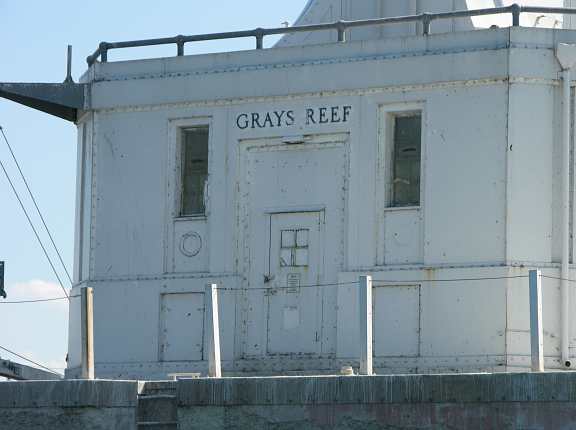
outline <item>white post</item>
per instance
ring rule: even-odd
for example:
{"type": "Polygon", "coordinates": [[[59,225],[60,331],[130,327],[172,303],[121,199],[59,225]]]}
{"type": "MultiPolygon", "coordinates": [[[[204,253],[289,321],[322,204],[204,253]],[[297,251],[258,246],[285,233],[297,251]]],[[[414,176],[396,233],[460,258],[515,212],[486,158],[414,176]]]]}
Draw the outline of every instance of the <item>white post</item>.
{"type": "Polygon", "coordinates": [[[89,287],[85,287],[80,289],[81,323],[82,361],[81,379],[94,379],[94,352],[93,321],[93,289],[89,287]]]}
{"type": "Polygon", "coordinates": [[[531,367],[533,372],[544,372],[543,339],[542,310],[541,270],[531,270],[529,273],[529,285],[530,307],[530,327],[531,349],[531,367]]]}
{"type": "Polygon", "coordinates": [[[221,367],[220,338],[219,327],[218,295],[216,283],[205,287],[205,303],[207,318],[207,332],[208,340],[207,345],[209,368],[209,377],[218,378],[222,378],[221,367]]]}
{"type": "Polygon", "coordinates": [[[570,355],[569,351],[570,337],[570,293],[568,279],[569,278],[570,254],[569,250],[570,244],[570,175],[571,117],[571,70],[568,68],[562,72],[563,80],[563,105],[562,148],[561,152],[562,168],[561,184],[562,200],[561,247],[561,312],[561,353],[563,365],[570,368],[570,355]]]}
{"type": "Polygon", "coordinates": [[[359,282],[358,301],[359,323],[360,361],[360,375],[373,375],[373,326],[372,303],[372,276],[361,276],[359,282]]]}

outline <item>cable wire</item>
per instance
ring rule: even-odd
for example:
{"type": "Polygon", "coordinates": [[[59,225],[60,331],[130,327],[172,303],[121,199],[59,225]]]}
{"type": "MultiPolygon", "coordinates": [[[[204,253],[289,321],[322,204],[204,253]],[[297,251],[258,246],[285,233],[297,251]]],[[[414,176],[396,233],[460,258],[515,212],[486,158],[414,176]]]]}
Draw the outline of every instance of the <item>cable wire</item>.
{"type": "Polygon", "coordinates": [[[54,374],[59,376],[63,376],[63,375],[53,370],[26,357],[22,355],[12,351],[0,345],[0,349],[5,351],[15,356],[35,365],[54,374]]]}
{"type": "Polygon", "coordinates": [[[549,276],[545,275],[541,275],[542,278],[557,280],[563,281],[567,281],[572,283],[576,283],[576,280],[569,279],[560,277],[549,276]]]}
{"type": "Polygon", "coordinates": [[[24,174],[6,135],[2,126],[0,126],[0,131],[12,157],[23,181],[34,205],[39,216],[51,242],[55,250],[59,260],[63,268],[71,285],[73,283],[72,279],[66,266],[59,250],[48,227],[43,215],[32,192],[28,182],[24,174]]]}
{"type": "Polygon", "coordinates": [[[55,301],[68,300],[74,298],[80,297],[80,293],[76,295],[72,295],[68,297],[57,297],[53,298],[35,299],[28,300],[6,301],[0,301],[0,305],[3,304],[19,304],[34,303],[51,302],[55,301]]]}
{"type": "MultiPolygon", "coordinates": [[[[372,280],[373,285],[382,283],[389,284],[416,284],[427,283],[450,282],[468,282],[492,280],[515,279],[526,279],[530,277],[526,275],[518,275],[514,276],[491,277],[469,278],[434,279],[428,280],[390,280],[382,279],[372,280]]],[[[355,281],[351,282],[307,285],[305,285],[291,287],[287,286],[277,287],[266,287],[244,288],[231,288],[219,287],[216,289],[223,291],[257,291],[262,290],[266,291],[273,290],[291,290],[301,288],[335,287],[357,285],[359,281],[355,281]]]]}
{"type": "MultiPolygon", "coordinates": [[[[31,300],[11,301],[0,301],[0,305],[3,304],[15,304],[30,303],[51,302],[55,301],[68,300],[68,297],[62,297],[58,298],[53,298],[41,299],[31,300]]],[[[73,296],[69,297],[72,298],[73,296]]]]}
{"type": "Polygon", "coordinates": [[[63,285],[62,281],[59,276],[45,247],[41,240],[39,235],[24,205],[2,161],[0,159],[0,165],[11,187],[13,192],[19,203],[27,219],[29,224],[33,231],[39,244],[43,251],[48,261],[51,268],[59,283],[59,285],[63,291],[66,297],[69,298],[69,296],[66,290],[63,285]]]}

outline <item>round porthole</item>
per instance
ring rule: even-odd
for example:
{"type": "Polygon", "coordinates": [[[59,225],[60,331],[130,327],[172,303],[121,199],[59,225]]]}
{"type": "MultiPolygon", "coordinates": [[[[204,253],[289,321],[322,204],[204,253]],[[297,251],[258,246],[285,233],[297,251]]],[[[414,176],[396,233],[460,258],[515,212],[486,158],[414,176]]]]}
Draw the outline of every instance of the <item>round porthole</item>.
{"type": "Polygon", "coordinates": [[[188,257],[194,257],[199,254],[202,247],[202,238],[198,233],[194,232],[189,232],[182,236],[180,243],[180,250],[182,254],[188,257]]]}

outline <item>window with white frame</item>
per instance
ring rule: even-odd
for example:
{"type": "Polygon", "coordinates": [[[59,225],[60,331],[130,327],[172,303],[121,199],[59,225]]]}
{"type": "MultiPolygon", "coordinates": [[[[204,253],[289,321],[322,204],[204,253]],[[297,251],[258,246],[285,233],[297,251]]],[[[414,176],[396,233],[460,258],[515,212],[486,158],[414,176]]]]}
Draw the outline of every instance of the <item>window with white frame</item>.
{"type": "Polygon", "coordinates": [[[181,193],[180,216],[201,216],[205,214],[205,196],[208,177],[209,130],[209,126],[194,126],[196,127],[185,128],[181,130],[181,193]]]}
{"type": "Polygon", "coordinates": [[[411,112],[409,113],[393,115],[393,143],[391,155],[391,184],[390,207],[401,207],[420,206],[421,158],[422,124],[422,116],[420,112],[411,112]]]}

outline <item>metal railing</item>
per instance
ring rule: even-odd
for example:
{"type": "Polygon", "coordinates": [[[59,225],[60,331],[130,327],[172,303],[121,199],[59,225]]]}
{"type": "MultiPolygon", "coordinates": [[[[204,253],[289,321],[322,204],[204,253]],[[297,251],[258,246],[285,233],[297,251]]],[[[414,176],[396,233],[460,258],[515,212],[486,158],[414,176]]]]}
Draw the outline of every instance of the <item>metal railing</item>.
{"type": "Polygon", "coordinates": [[[108,51],[115,49],[175,44],[177,48],[177,56],[183,56],[185,44],[191,42],[210,41],[227,39],[248,38],[256,38],[256,49],[263,49],[264,37],[273,35],[290,34],[317,31],[337,31],[337,41],[346,42],[346,31],[353,28],[405,23],[421,23],[423,35],[430,34],[431,25],[433,21],[448,19],[507,14],[512,14],[512,26],[520,26],[520,17],[522,13],[559,14],[571,14],[576,15],[576,9],[547,7],[523,6],[514,3],[512,6],[437,13],[425,13],[407,16],[380,18],[348,21],[342,20],[330,23],[274,28],[257,28],[252,30],[204,34],[188,36],[180,35],[173,37],[117,42],[101,42],[95,52],[87,58],[87,62],[90,67],[100,58],[101,62],[108,62],[108,51]]]}

